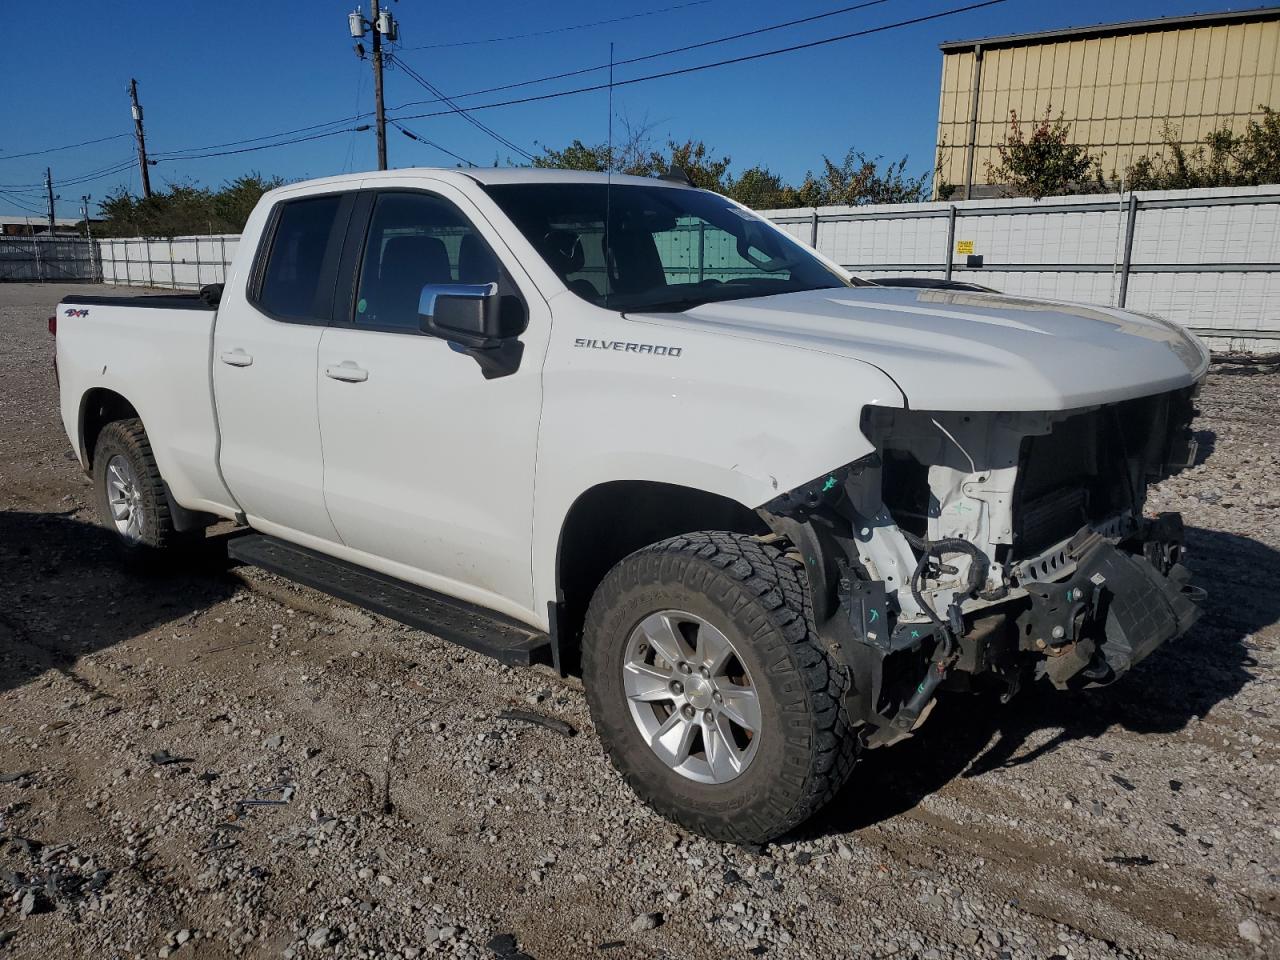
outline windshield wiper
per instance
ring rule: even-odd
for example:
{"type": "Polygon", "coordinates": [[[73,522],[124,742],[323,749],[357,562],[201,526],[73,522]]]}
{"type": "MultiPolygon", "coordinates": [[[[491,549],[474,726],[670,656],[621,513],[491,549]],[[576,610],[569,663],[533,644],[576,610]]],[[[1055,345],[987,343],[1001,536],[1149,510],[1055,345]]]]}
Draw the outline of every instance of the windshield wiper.
{"type": "Polygon", "coordinates": [[[622,312],[682,312],[713,301],[717,298],[699,297],[688,297],[662,301],[657,301],[653,303],[644,303],[632,306],[624,306],[620,308],[622,312]]]}

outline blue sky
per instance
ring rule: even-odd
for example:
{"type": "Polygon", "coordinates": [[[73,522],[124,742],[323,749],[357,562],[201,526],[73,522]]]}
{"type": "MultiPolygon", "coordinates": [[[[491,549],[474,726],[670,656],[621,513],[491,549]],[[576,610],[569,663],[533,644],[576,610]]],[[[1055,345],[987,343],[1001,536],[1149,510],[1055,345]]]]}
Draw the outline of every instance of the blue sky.
{"type": "MultiPolygon", "coordinates": [[[[0,212],[43,206],[42,194],[28,191],[51,165],[56,183],[121,164],[133,154],[129,136],[25,159],[7,155],[132,132],[126,88],[131,75],[138,80],[152,154],[250,138],[330,121],[372,109],[371,70],[354,55],[345,20],[355,0],[220,0],[216,3],[65,0],[41,8],[20,57],[7,65],[0,105],[0,191],[0,212]]],[[[913,173],[931,169],[937,113],[942,41],[1224,9],[1210,0],[1081,0],[1068,4],[1029,0],[1006,0],[994,7],[794,53],[615,89],[614,116],[651,125],[656,139],[699,137],[733,159],[735,170],[761,162],[792,180],[852,146],[871,155],[908,156],[913,173]]],[[[615,2],[500,0],[462,4],[437,0],[400,0],[391,6],[401,23],[401,57],[423,76],[450,96],[608,62],[610,41],[619,60],[849,6],[855,0],[703,0],[623,0],[615,2]],[[605,25],[507,41],[409,49],[553,29],[674,7],[605,25]]],[[[186,179],[211,186],[250,170],[296,179],[375,167],[374,137],[371,131],[336,135],[252,153],[163,163],[152,168],[153,186],[186,179]]],[[[936,13],[974,0],[886,0],[873,6],[805,25],[617,69],[616,80],[738,56],[936,13]]],[[[598,92],[475,112],[486,125],[530,153],[579,138],[593,143],[606,138],[607,94],[598,92]]],[[[520,157],[456,115],[407,120],[408,128],[481,165],[520,157]]],[[[75,215],[83,192],[100,199],[119,185],[139,190],[137,166],[86,183],[62,187],[58,215],[75,215]]],[[[453,165],[455,160],[388,128],[391,166],[453,165]]],[[[604,82],[604,72],[457,101],[464,106],[604,82]]],[[[387,72],[387,108],[431,96],[401,69],[387,72]]],[[[407,115],[440,108],[435,104],[391,112],[407,115]]]]}

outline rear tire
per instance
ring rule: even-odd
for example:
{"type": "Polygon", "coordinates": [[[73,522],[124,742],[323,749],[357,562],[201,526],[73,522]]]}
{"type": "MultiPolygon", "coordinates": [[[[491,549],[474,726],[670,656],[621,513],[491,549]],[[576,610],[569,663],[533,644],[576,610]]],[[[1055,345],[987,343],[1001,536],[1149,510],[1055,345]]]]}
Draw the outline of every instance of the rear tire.
{"type": "Polygon", "coordinates": [[[128,556],[139,558],[180,547],[188,547],[203,538],[203,531],[178,532],[174,527],[165,487],[141,421],[136,418],[111,422],[102,429],[94,446],[93,479],[99,517],[103,526],[116,534],[119,543],[128,556]]]}
{"type": "Polygon", "coordinates": [[[844,678],[817,637],[801,567],[777,549],[749,536],[723,532],[700,532],[675,537],[633,553],[612,569],[594,594],[587,613],[583,649],[583,678],[593,719],[608,756],[639,797],[664,816],[705,837],[740,843],[765,843],[789,832],[825,805],[849,777],[859,744],[842,704],[844,678]],[[702,667],[725,657],[731,666],[719,673],[702,667]]]}

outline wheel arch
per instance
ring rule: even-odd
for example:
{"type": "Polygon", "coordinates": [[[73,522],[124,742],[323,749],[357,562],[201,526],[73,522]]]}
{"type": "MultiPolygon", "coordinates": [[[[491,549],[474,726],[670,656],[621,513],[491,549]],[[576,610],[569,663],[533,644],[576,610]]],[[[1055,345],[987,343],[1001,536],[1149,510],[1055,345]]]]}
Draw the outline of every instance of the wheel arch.
{"type": "MultiPolygon", "coordinates": [[[[95,449],[99,436],[110,423],[137,418],[146,432],[146,424],[134,405],[121,394],[107,387],[94,387],[85,392],[81,399],[78,420],[78,435],[83,469],[92,475],[95,449]]],[[[215,515],[183,507],[177,501],[163,477],[161,483],[168,510],[175,530],[180,533],[201,529],[210,525],[218,519],[215,515]]]]}
{"type": "Polygon", "coordinates": [[[555,601],[551,602],[550,629],[558,667],[562,673],[578,673],[582,630],[588,603],[601,581],[615,564],[638,549],[679,534],[703,530],[720,530],[751,535],[767,535],[770,529],[755,510],[730,497],[696,488],[652,480],[615,480],[598,483],[577,496],[562,521],[555,557],[555,601]]]}
{"type": "Polygon", "coordinates": [[[141,417],[134,405],[120,393],[105,387],[95,387],[86,391],[81,398],[78,417],[78,437],[80,445],[82,464],[87,471],[92,470],[95,445],[102,429],[112,422],[141,417]]]}

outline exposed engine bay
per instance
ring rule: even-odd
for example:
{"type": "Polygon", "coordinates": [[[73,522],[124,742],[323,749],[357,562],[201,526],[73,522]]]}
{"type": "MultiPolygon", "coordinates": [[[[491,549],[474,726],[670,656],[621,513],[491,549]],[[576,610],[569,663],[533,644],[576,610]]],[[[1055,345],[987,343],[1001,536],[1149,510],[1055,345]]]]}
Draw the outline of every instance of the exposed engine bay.
{"type": "Polygon", "coordinates": [[[926,719],[940,687],[971,688],[994,685],[1008,698],[1029,680],[1045,680],[1062,689],[1110,684],[1163,643],[1184,633],[1198,618],[1197,591],[1183,562],[1183,529],[1179,514],[1143,515],[1147,485],[1192,463],[1193,388],[1096,407],[1058,412],[957,413],[866,407],[861,428],[877,452],[774,499],[761,510],[773,529],[793,545],[808,572],[817,628],[849,675],[848,705],[872,747],[906,737],[926,719]]]}

